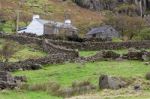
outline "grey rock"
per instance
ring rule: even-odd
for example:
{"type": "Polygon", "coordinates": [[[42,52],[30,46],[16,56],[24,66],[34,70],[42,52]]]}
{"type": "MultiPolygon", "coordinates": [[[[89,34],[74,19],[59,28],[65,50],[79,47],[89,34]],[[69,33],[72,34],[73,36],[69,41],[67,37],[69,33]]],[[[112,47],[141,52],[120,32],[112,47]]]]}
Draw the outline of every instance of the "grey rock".
{"type": "Polygon", "coordinates": [[[110,77],[106,75],[102,75],[101,77],[100,75],[99,82],[99,88],[102,89],[119,89],[125,87],[127,83],[124,81],[118,78],[110,77]]]}

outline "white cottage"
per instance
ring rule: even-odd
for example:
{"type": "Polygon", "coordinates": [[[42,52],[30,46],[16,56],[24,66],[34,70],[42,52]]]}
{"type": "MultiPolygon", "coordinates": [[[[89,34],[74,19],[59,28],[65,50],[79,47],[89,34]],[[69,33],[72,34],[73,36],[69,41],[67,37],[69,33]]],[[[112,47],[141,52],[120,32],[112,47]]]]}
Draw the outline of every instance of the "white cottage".
{"type": "Polygon", "coordinates": [[[38,35],[43,35],[44,33],[44,24],[49,23],[49,21],[41,19],[40,20],[40,16],[38,15],[34,15],[32,21],[28,26],[24,28],[19,30],[18,33],[30,33],[38,35]]]}
{"type": "Polygon", "coordinates": [[[65,22],[59,22],[51,21],[40,19],[40,16],[38,15],[34,15],[32,21],[27,27],[20,29],[19,29],[18,33],[30,33],[35,34],[39,36],[45,34],[51,34],[49,35],[54,34],[62,34],[63,32],[71,35],[77,31],[77,28],[73,26],[72,27],[71,20],[65,20],[65,22]]]}

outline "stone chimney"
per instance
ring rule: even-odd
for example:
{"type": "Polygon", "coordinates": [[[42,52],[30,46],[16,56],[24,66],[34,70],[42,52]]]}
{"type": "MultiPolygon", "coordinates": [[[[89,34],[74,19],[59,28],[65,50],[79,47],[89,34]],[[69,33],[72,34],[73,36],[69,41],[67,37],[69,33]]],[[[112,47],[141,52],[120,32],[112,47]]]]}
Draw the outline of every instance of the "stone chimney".
{"type": "Polygon", "coordinates": [[[64,23],[67,25],[71,25],[71,23],[72,23],[70,19],[66,19],[64,23]]]}
{"type": "Polygon", "coordinates": [[[33,15],[33,20],[38,19],[41,17],[38,15],[33,15]]]}

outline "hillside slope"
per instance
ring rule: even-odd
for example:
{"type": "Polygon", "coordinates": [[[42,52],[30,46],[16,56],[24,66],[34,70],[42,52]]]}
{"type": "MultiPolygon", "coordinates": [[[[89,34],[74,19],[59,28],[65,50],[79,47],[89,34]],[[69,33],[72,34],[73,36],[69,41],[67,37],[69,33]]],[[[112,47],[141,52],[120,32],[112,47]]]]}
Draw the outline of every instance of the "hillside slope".
{"type": "MultiPolygon", "coordinates": [[[[80,27],[81,32],[85,30],[85,28],[89,26],[94,24],[98,24],[101,23],[102,18],[102,14],[101,16],[100,12],[96,12],[82,8],[78,6],[70,0],[66,1],[58,0],[26,0],[26,2],[21,4],[20,5],[21,12],[20,20],[26,21],[30,21],[31,18],[33,14],[38,14],[42,16],[42,17],[50,20],[63,21],[64,21],[64,13],[67,12],[75,25],[78,27],[80,27]]],[[[20,0],[1,0],[0,2],[1,6],[0,9],[4,12],[2,13],[7,14],[4,16],[10,16],[16,17],[16,13],[15,13],[18,8],[19,3],[17,2],[20,0]],[[10,13],[7,13],[8,11],[10,13]],[[7,9],[7,12],[6,11],[7,9]]],[[[12,17],[11,18],[8,19],[12,19],[12,17]]]]}

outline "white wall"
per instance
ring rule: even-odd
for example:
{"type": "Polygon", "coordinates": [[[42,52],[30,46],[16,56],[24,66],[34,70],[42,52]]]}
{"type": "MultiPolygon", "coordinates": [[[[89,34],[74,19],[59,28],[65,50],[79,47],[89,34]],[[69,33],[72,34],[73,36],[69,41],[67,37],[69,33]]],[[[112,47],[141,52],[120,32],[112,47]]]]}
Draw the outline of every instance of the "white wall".
{"type": "Polygon", "coordinates": [[[27,29],[19,31],[18,33],[24,33],[22,32],[28,33],[32,33],[38,35],[43,35],[44,31],[44,25],[37,21],[37,19],[33,19],[31,23],[27,26],[27,29]]]}

